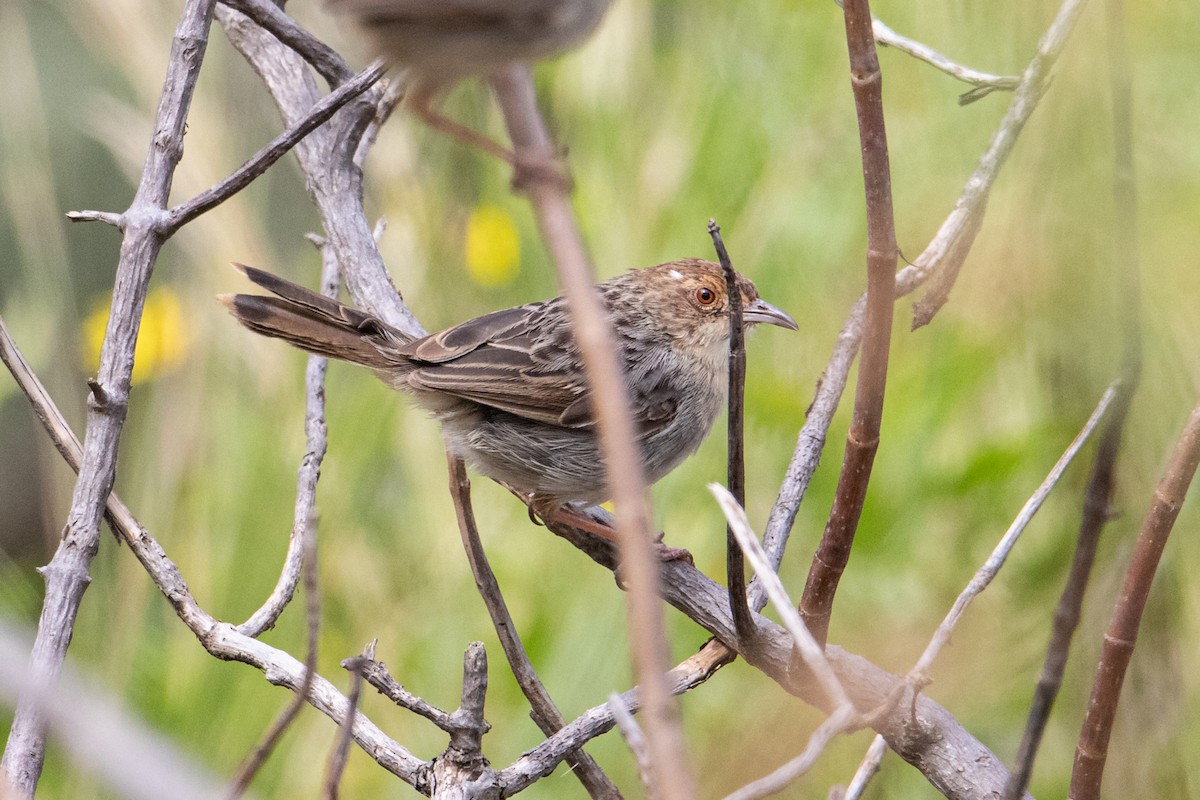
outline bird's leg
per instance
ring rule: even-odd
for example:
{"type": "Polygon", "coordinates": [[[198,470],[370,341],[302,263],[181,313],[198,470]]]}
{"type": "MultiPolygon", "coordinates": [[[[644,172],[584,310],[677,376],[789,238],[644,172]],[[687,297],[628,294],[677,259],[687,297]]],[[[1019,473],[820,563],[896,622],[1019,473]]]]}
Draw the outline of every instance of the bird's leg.
{"type": "Polygon", "coordinates": [[[513,187],[519,189],[534,181],[549,181],[562,184],[569,192],[573,187],[573,182],[559,161],[510,149],[493,139],[446,116],[434,108],[434,94],[418,86],[410,92],[407,103],[412,112],[432,128],[468,146],[476,148],[509,164],[514,169],[513,187]]]}
{"type": "MultiPolygon", "coordinates": [[[[615,544],[619,544],[616,530],[607,524],[595,520],[565,504],[561,504],[552,498],[541,498],[534,496],[529,499],[529,511],[532,521],[535,515],[547,524],[559,524],[566,525],[602,538],[615,544]]],[[[659,561],[664,562],[681,560],[693,564],[693,558],[689,550],[669,546],[662,542],[666,532],[659,531],[654,540],[654,549],[659,561]]]]}

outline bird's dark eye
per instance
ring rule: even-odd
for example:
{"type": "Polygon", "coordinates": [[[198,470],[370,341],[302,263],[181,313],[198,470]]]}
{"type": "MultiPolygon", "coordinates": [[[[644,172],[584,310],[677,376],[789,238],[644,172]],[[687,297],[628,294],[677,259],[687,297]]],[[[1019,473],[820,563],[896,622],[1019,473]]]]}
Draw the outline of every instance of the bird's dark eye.
{"type": "Polygon", "coordinates": [[[711,288],[705,287],[701,287],[695,291],[696,300],[703,306],[710,306],[716,301],[717,297],[716,293],[711,288]]]}

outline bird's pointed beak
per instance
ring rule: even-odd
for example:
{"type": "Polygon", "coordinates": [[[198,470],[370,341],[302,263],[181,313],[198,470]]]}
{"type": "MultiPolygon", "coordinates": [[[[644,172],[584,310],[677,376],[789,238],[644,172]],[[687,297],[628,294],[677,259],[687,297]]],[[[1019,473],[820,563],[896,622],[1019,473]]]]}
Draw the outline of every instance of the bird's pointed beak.
{"type": "Polygon", "coordinates": [[[761,299],[757,299],[743,308],[743,321],[750,324],[766,323],[792,330],[798,330],[798,326],[794,319],[784,311],[761,299]]]}

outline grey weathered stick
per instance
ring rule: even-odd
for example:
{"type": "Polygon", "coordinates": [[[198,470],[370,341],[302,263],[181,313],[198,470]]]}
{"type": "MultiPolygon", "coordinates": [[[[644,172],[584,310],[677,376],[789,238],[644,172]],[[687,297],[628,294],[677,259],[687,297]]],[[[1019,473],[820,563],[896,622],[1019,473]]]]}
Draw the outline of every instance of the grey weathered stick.
{"type": "Polygon", "coordinates": [[[626,707],[621,697],[616,692],[609,695],[609,705],[613,718],[622,737],[633,754],[637,765],[642,785],[648,789],[655,783],[651,775],[653,767],[649,757],[644,734],[632,714],[626,707]]]}
{"type": "MultiPolygon", "coordinates": [[[[746,361],[741,292],[737,289],[736,275],[716,221],[710,219],[708,229],[725,276],[729,303],[730,329],[727,430],[727,482],[729,491],[740,508],[745,506],[744,432],[744,392],[746,361]]],[[[749,642],[753,631],[751,614],[746,593],[745,570],[743,550],[739,545],[731,524],[727,523],[726,583],[730,594],[731,609],[739,637],[749,642]]]]}
{"type": "Polygon", "coordinates": [[[920,686],[928,683],[928,674],[933,662],[950,638],[957,623],[968,606],[990,583],[1003,565],[1020,536],[1058,482],[1062,475],[1091,435],[1111,404],[1116,392],[1116,385],[1107,388],[1089,419],[1052,468],[1044,480],[1026,502],[991,554],[957,598],[909,674],[920,686]]]}
{"type": "MultiPolygon", "coordinates": [[[[114,482],[119,441],[127,411],[135,345],[148,285],[164,237],[163,218],[175,168],[181,158],[187,115],[206,47],[215,0],[187,0],[174,35],[150,148],[131,208],[123,216],[123,234],[108,325],[103,341],[98,376],[88,403],[88,418],[80,469],[61,543],[50,563],[40,570],[47,584],[44,603],[30,660],[30,671],[41,680],[53,681],[62,667],[82,597],[89,581],[89,567],[99,546],[101,519],[114,482]]],[[[31,701],[18,703],[0,767],[17,795],[32,798],[44,764],[46,721],[31,701]]]]}
{"type": "Polygon", "coordinates": [[[172,232],[228,199],[243,189],[287,153],[301,140],[327,121],[345,105],[369,89],[381,79],[386,71],[385,63],[377,60],[352,79],[344,83],[309,109],[305,116],[279,135],[221,182],[169,211],[168,224],[172,232]]]}
{"type": "Polygon", "coordinates": [[[351,674],[350,688],[347,696],[348,708],[339,727],[335,741],[328,758],[322,794],[323,800],[337,800],[339,793],[339,786],[348,758],[350,745],[353,735],[363,681],[363,667],[365,662],[374,660],[375,642],[367,643],[361,656],[349,659],[342,664],[351,674]]]}
{"type": "MultiPolygon", "coordinates": [[[[686,763],[682,731],[677,712],[663,677],[669,665],[665,628],[657,590],[660,580],[653,548],[649,504],[626,387],[607,315],[600,301],[565,186],[560,181],[536,175],[525,188],[537,218],[542,238],[558,269],[559,280],[571,314],[573,333],[580,348],[598,422],[600,448],[606,467],[607,483],[615,504],[623,567],[628,581],[628,612],[631,648],[637,678],[645,694],[645,728],[654,764],[655,789],[659,800],[691,800],[696,794],[686,763]]],[[[530,69],[515,65],[491,79],[515,151],[552,162],[555,150],[538,110],[530,69]]]]}
{"type": "Polygon", "coordinates": [[[710,484],[710,488],[720,505],[738,545],[763,583],[765,590],[794,640],[798,651],[826,693],[826,704],[833,707],[833,713],[813,732],[803,753],[770,774],[747,785],[728,796],[725,800],[754,800],[780,791],[807,771],[834,736],[863,724],[861,718],[824,655],[821,646],[808,630],[776,574],[767,561],[766,555],[754,534],[743,509],[729,491],[716,484],[710,484]]]}
{"type": "MultiPolygon", "coordinates": [[[[308,674],[302,663],[287,653],[241,633],[231,624],[215,619],[200,607],[191,593],[178,568],[115,493],[109,493],[106,517],[116,533],[129,547],[177,615],[209,653],[218,659],[246,663],[262,671],[272,683],[299,692],[308,674]]],[[[83,454],[82,446],[36,376],[31,372],[0,319],[0,352],[22,391],[29,398],[55,446],[72,468],[78,470],[83,454]]],[[[415,787],[423,786],[428,779],[429,764],[416,758],[360,714],[354,731],[355,741],[383,767],[415,787]]],[[[308,695],[308,703],[334,720],[343,720],[347,701],[326,679],[314,673],[308,695]]]]}
{"type": "Polygon", "coordinates": [[[833,738],[857,725],[859,717],[852,707],[842,707],[837,710],[814,731],[801,754],[770,774],[747,785],[728,795],[724,800],[753,800],[775,794],[781,791],[809,770],[833,738]]]}
{"type": "Polygon", "coordinates": [[[876,735],[866,753],[843,795],[841,800],[859,800],[873,776],[878,773],[882,759],[887,749],[887,744],[882,736],[876,735]]]}
{"type": "MultiPolygon", "coordinates": [[[[305,546],[314,529],[316,488],[327,447],[327,427],[325,419],[325,395],[324,386],[328,359],[311,355],[307,360],[305,377],[306,395],[305,428],[306,448],[298,471],[296,497],[289,544],[281,574],[270,596],[238,629],[252,638],[273,627],[279,616],[291,601],[305,561],[305,546]]],[[[329,250],[320,239],[317,244],[322,256],[321,293],[336,300],[339,284],[339,266],[329,250]]]]}
{"type": "Polygon", "coordinates": [[[443,731],[450,732],[452,728],[449,713],[428,703],[407,690],[391,676],[385,664],[371,659],[365,659],[360,656],[342,661],[343,668],[349,669],[356,666],[361,670],[365,680],[381,694],[400,707],[410,711],[430,721],[443,731]]]}
{"type": "MultiPolygon", "coordinates": [[[[414,338],[426,333],[397,292],[379,254],[363,205],[362,172],[354,161],[363,135],[374,119],[382,92],[376,87],[351,100],[330,121],[299,141],[294,149],[305,177],[305,184],[320,217],[325,237],[343,271],[343,280],[355,303],[414,338]]],[[[293,126],[322,99],[300,56],[245,16],[222,5],[216,13],[232,44],[239,50],[264,81],[286,125],[293,126]]]]}
{"type": "Polygon", "coordinates": [[[1069,800],[1097,800],[1100,796],[1100,787],[1124,677],[1135,647],[1142,617],[1159,562],[1200,461],[1200,404],[1191,412],[1154,493],[1151,504],[1138,536],[1103,644],[1088,706],[1078,741],[1068,794],[1069,800]]]}
{"type": "Polygon", "coordinates": [[[746,556],[787,629],[792,635],[802,658],[825,691],[827,704],[832,708],[854,707],[823,653],[821,645],[811,633],[794,607],[780,579],[768,562],[765,553],[754,534],[743,508],[725,488],[717,484],[710,484],[709,488],[717,500],[728,522],[736,543],[746,556]]]}
{"type": "Polygon", "coordinates": [[[882,46],[894,48],[928,64],[942,72],[958,80],[973,85],[976,89],[963,95],[960,99],[960,104],[980,99],[990,92],[998,90],[1012,91],[1020,84],[1019,76],[1006,76],[989,74],[969,68],[955,62],[928,46],[911,38],[900,35],[876,17],[872,16],[872,30],[877,43],[882,46]]]}
{"type": "Polygon", "coordinates": [[[223,4],[238,11],[252,19],[260,26],[297,53],[325,79],[331,89],[336,89],[355,74],[338,53],[301,26],[279,6],[269,0],[220,0],[223,4]]]}
{"type": "MultiPolygon", "coordinates": [[[[530,662],[480,540],[470,496],[470,484],[464,464],[461,459],[446,453],[450,475],[450,491],[454,502],[462,540],[478,591],[483,599],[512,672],[531,707],[531,716],[545,736],[550,736],[563,728],[566,722],[530,662]]],[[[621,798],[620,792],[590,755],[581,749],[566,756],[573,773],[581,782],[592,798],[621,798]]]]}
{"type": "Polygon", "coordinates": [[[882,98],[882,78],[871,28],[870,8],[867,0],[844,0],[844,19],[850,58],[851,81],[857,113],[867,211],[867,289],[862,354],[851,427],[847,437],[844,460],[829,518],[809,571],[799,608],[810,630],[820,643],[826,640],[835,592],[849,558],[865,499],[874,458],[878,448],[886,384],[895,291],[896,242],[892,204],[889,161],[882,98]]]}

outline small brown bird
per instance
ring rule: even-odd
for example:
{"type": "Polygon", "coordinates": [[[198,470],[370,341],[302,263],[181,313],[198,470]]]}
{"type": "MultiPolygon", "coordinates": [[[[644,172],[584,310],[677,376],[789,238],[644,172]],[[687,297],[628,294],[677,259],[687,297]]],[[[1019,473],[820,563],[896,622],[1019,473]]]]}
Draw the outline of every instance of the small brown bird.
{"type": "MultiPolygon", "coordinates": [[[[533,496],[532,508],[546,520],[571,502],[596,503],[610,498],[596,434],[596,421],[565,299],[561,297],[494,312],[415,341],[376,318],[261,270],[237,265],[249,279],[276,296],[222,295],[220,299],[243,325],[260,334],[281,338],[304,350],[370,367],[387,385],[412,396],[441,423],[448,448],[480,472],[533,496]]],[[[721,266],[701,259],[685,259],[620,275],[598,285],[618,340],[647,481],[658,481],[700,446],[727,397],[729,330],[727,285],[721,266]]],[[[753,282],[738,275],[745,326],[767,323],[794,330],[798,327],[789,315],[759,298],[753,282]]]]}
{"type": "Polygon", "coordinates": [[[513,64],[530,64],[559,54],[582,42],[597,28],[612,0],[329,0],[328,7],[354,20],[375,51],[406,72],[405,103],[430,126],[519,166],[517,157],[500,144],[440,114],[433,107],[434,99],[467,77],[493,75],[513,64]]]}

